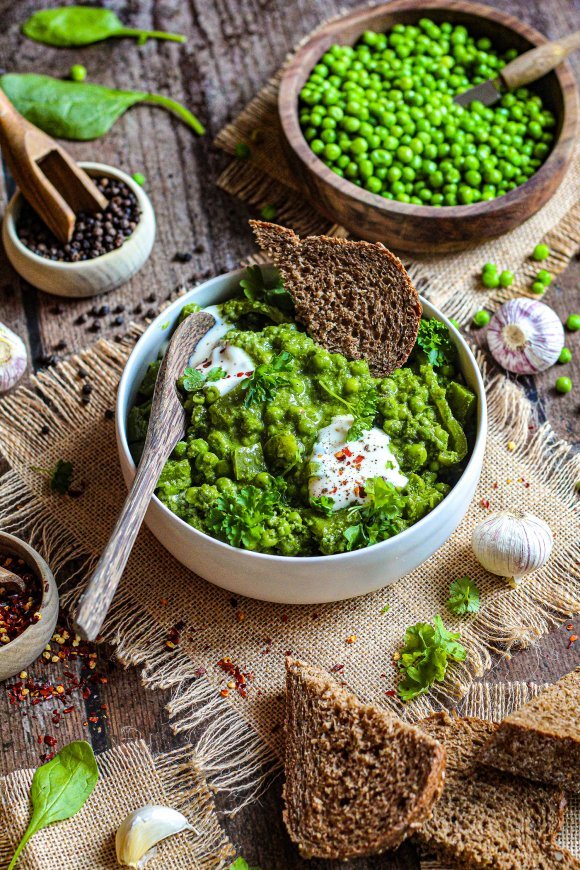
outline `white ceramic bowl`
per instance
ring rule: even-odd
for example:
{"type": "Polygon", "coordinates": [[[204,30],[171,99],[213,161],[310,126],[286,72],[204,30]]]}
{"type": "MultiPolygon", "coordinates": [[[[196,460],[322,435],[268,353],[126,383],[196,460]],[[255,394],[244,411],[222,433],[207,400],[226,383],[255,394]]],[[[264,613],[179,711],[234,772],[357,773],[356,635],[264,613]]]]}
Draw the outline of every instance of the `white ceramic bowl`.
{"type": "Polygon", "coordinates": [[[133,179],[120,169],[104,164],[92,162],[78,162],[92,176],[106,176],[123,181],[137,197],[141,214],[138,225],[121,247],[93,259],[71,263],[53,261],[35,254],[20,241],[16,229],[23,201],[22,196],[18,190],[11,199],[6,209],[2,227],[2,238],[7,255],[13,267],[28,283],[51,294],[68,297],[89,297],[110,291],[124,283],[141,269],[151,253],[155,237],[156,225],[153,207],[146,193],[133,179]]]}
{"type": "MultiPolygon", "coordinates": [[[[337,555],[310,557],[286,557],[257,553],[235,548],[195,529],[179,518],[154,497],[146,514],[146,524],[162,545],[184,565],[211,582],[234,593],[258,599],[289,604],[313,604],[340,600],[365,594],[395,582],[430,557],[452,534],[465,514],[474,494],[482,466],[487,428],[487,416],[484,386],[474,357],[459,333],[439,311],[422,299],[425,314],[443,321],[448,327],[459,353],[461,367],[467,382],[477,395],[478,405],[477,432],[472,454],[460,479],[443,501],[430,513],[414,525],[391,539],[368,548],[337,555]]],[[[126,436],[126,421],[149,363],[157,358],[158,351],[170,333],[167,324],[173,327],[183,306],[192,300],[203,306],[223,302],[237,292],[244,270],[239,270],[212,279],[191,290],[170,305],[150,325],[136,345],[126,365],[119,387],[116,409],[116,435],[122,471],[127,487],[133,482],[135,471],[126,436]]]]}

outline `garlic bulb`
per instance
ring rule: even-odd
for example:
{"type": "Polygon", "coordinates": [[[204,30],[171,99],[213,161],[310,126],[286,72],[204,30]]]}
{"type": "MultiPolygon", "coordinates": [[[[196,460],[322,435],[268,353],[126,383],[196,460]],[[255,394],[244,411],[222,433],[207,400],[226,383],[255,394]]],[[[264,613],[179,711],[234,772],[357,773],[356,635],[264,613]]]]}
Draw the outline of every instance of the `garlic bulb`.
{"type": "Polygon", "coordinates": [[[15,385],[22,376],[27,367],[27,352],[24,344],[20,337],[4,325],[0,323],[0,393],[5,392],[15,385]]]}
{"type": "Polygon", "coordinates": [[[506,370],[519,374],[534,374],[545,370],[556,363],[564,344],[564,332],[562,324],[553,310],[541,302],[526,298],[511,299],[503,305],[493,317],[488,328],[487,339],[490,351],[497,362],[506,370]]]}
{"type": "Polygon", "coordinates": [[[116,835],[116,852],[118,864],[141,869],[155,853],[155,846],[162,840],[181,831],[194,829],[183,815],[175,810],[161,805],[147,805],[130,813],[121,824],[116,835]]]}
{"type": "Polygon", "coordinates": [[[472,537],[472,545],[475,556],[483,567],[491,573],[508,578],[514,586],[518,584],[523,576],[539,569],[545,564],[551,553],[553,545],[553,535],[548,525],[542,520],[530,513],[502,511],[490,515],[475,528],[472,537]]]}

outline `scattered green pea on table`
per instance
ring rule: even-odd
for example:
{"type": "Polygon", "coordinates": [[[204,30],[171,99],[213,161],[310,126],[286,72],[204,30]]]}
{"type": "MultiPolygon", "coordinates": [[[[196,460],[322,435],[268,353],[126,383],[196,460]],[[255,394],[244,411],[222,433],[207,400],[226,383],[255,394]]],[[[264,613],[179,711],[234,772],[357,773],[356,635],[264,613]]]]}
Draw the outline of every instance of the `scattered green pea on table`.
{"type": "Polygon", "coordinates": [[[558,359],[559,364],[566,364],[570,362],[572,358],[572,353],[570,349],[566,347],[563,347],[558,359]]]}
{"type": "Polygon", "coordinates": [[[569,331],[576,331],[580,330],[580,314],[572,314],[568,316],[566,322],[566,326],[569,331]]]}
{"type": "Polygon", "coordinates": [[[69,70],[69,78],[73,81],[78,82],[82,82],[86,79],[87,75],[87,68],[80,64],[73,64],[69,70]]]}
{"type": "Polygon", "coordinates": [[[536,245],[532,254],[532,258],[537,261],[543,261],[549,257],[550,253],[548,246],[544,244],[536,245]]]}
{"type": "Polygon", "coordinates": [[[566,394],[570,392],[572,388],[572,382],[570,378],[566,376],[561,376],[556,380],[555,384],[555,388],[558,393],[562,394],[566,394]]]}
{"type": "Polygon", "coordinates": [[[491,321],[491,316],[489,312],[484,310],[480,310],[474,314],[473,319],[473,323],[476,327],[481,328],[487,325],[491,321]]]}

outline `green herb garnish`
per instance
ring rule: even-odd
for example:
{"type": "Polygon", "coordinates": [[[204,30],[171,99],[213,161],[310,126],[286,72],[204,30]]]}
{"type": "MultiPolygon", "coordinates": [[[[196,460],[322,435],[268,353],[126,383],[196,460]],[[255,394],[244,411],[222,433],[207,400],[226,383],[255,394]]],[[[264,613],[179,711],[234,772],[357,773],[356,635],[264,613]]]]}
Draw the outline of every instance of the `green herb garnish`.
{"type": "Polygon", "coordinates": [[[125,27],[117,16],[112,10],[85,6],[70,6],[41,10],[32,14],[22,26],[22,33],[30,39],[48,45],[60,47],[82,46],[92,44],[113,37],[135,37],[140,45],[145,43],[150,38],[186,43],[186,36],[162,31],[150,31],[125,27]]]}
{"type": "Polygon", "coordinates": [[[94,789],[98,779],[98,771],[93,751],[90,745],[84,741],[75,741],[64,747],[53,759],[36,770],[31,785],[30,795],[33,811],[28,827],[9,865],[8,870],[14,868],[21,853],[32,836],[41,829],[56,822],[68,819],[80,810],[94,789]]]}
{"type": "Polygon", "coordinates": [[[71,462],[58,459],[53,469],[46,469],[39,467],[33,466],[32,470],[40,473],[49,478],[49,486],[51,490],[63,494],[67,493],[71,485],[73,473],[73,466],[71,462]]]}
{"type": "Polygon", "coordinates": [[[99,85],[60,80],[49,76],[30,73],[8,73],[0,76],[0,86],[18,111],[28,120],[50,135],[67,139],[83,141],[99,138],[109,131],[115,121],[130,107],[139,103],[158,105],[174,113],[187,125],[200,135],[206,131],[197,118],[177,101],[162,95],[138,91],[112,89],[99,85]]]}
{"type": "Polygon", "coordinates": [[[381,608],[380,613],[383,614],[387,613],[390,611],[391,607],[388,603],[381,608]]]}
{"type": "Polygon", "coordinates": [[[480,596],[479,591],[475,583],[469,577],[465,576],[454,580],[450,586],[450,596],[447,602],[447,608],[456,615],[462,615],[468,613],[474,613],[480,610],[480,596]]]}
{"type": "Polygon", "coordinates": [[[261,870],[257,867],[251,867],[243,857],[239,857],[229,866],[228,870],[261,870]]]}
{"type": "Polygon", "coordinates": [[[275,515],[277,506],[280,502],[280,495],[276,489],[264,490],[249,484],[232,494],[220,494],[214,504],[207,513],[205,524],[210,532],[233,546],[256,550],[267,529],[266,523],[275,515]]]}
{"type": "Polygon", "coordinates": [[[351,550],[368,546],[387,539],[396,534],[405,526],[402,520],[402,512],[406,501],[393,484],[380,477],[369,478],[365,483],[365,489],[368,499],[364,504],[355,506],[349,509],[348,518],[352,523],[344,532],[347,543],[347,549],[351,550]]]}
{"type": "Polygon", "coordinates": [[[331,496],[310,497],[310,504],[313,508],[326,516],[331,516],[334,511],[334,500],[331,496]]]}
{"type": "Polygon", "coordinates": [[[408,701],[427,691],[435,681],[443,681],[450,661],[460,662],[466,660],[467,652],[464,646],[458,642],[461,634],[451,632],[446,629],[439,615],[434,618],[434,625],[427,623],[417,623],[406,630],[405,643],[401,651],[398,666],[405,676],[398,686],[399,697],[404,701],[408,701]]]}
{"type": "Polygon", "coordinates": [[[214,367],[205,373],[195,368],[187,367],[182,377],[179,382],[181,387],[187,392],[195,392],[201,389],[209,383],[222,379],[226,376],[226,372],[220,367],[214,367]]]}
{"type": "Polygon", "coordinates": [[[293,355],[286,351],[282,351],[269,362],[257,366],[251,377],[243,381],[241,386],[245,394],[244,404],[247,408],[252,404],[272,400],[277,389],[289,385],[289,379],[286,373],[292,370],[293,355]]]}
{"type": "Polygon", "coordinates": [[[433,366],[440,367],[446,364],[454,364],[456,357],[456,352],[455,347],[451,339],[446,325],[440,321],[433,318],[427,320],[423,318],[420,322],[417,338],[417,344],[424,352],[427,356],[428,362],[433,366]]]}
{"type": "Polygon", "coordinates": [[[239,283],[244,293],[245,297],[251,301],[262,301],[270,305],[276,306],[283,311],[293,313],[294,309],[294,303],[292,297],[283,284],[279,277],[277,281],[271,288],[266,286],[261,268],[256,265],[247,268],[245,276],[239,283]]]}
{"type": "Polygon", "coordinates": [[[318,383],[326,393],[339,402],[345,407],[354,418],[353,422],[347,434],[347,441],[354,441],[360,439],[364,433],[372,428],[378,411],[378,394],[375,386],[370,386],[359,395],[356,401],[352,402],[337,394],[324,380],[320,379],[318,383]]]}

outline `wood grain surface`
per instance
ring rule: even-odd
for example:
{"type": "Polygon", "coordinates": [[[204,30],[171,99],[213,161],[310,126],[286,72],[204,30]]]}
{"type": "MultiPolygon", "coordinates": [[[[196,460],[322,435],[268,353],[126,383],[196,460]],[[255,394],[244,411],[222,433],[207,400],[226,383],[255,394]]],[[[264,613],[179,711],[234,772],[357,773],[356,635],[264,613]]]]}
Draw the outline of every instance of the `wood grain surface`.
{"type": "MultiPolygon", "coordinates": [[[[139,48],[132,40],[113,40],[80,50],[54,49],[20,38],[18,25],[35,9],[59,3],[49,0],[0,0],[0,67],[10,71],[36,71],[63,77],[72,63],[83,62],[92,81],[112,86],[158,91],[185,102],[209,128],[201,140],[161,110],[143,107],[132,108],[105,138],[95,143],[66,143],[76,159],[96,159],[145,176],[158,219],[158,235],[152,258],[135,279],[107,296],[92,300],[62,300],[37,291],[18,279],[0,252],[0,319],[26,339],[35,369],[102,336],[123,335],[129,322],[157,314],[159,304],[180,287],[237,266],[242,258],[254,249],[246,208],[215,187],[215,179],[228,160],[211,146],[213,135],[243,107],[280,65],[288,50],[325,18],[360,4],[355,0],[155,0],[109,0],[108,4],[131,26],[162,28],[188,34],[186,46],[151,41],[139,48]]],[[[12,705],[6,688],[0,685],[0,774],[25,766],[37,765],[43,750],[37,738],[48,732],[58,737],[58,747],[79,736],[91,740],[96,751],[143,736],[157,752],[177,745],[182,738],[173,737],[164,709],[169,694],[142,689],[139,668],[124,669],[101,652],[97,670],[104,678],[91,684],[88,696],[75,700],[75,711],[53,726],[49,712],[53,704],[12,705]]],[[[335,864],[301,861],[282,829],[278,778],[257,802],[223,821],[240,854],[264,870],[339,868],[335,864]]],[[[497,657],[486,678],[498,681],[514,680],[553,681],[580,663],[580,646],[569,641],[580,620],[572,620],[551,632],[530,649],[516,654],[510,659],[497,657]]],[[[576,385],[565,397],[554,392],[555,369],[522,381],[535,404],[538,421],[548,418],[559,435],[576,442],[580,439],[580,337],[578,333],[569,342],[576,354],[566,370],[576,385]]],[[[513,14],[554,40],[578,28],[578,11],[569,0],[489,0],[495,6],[513,14]]],[[[580,265],[575,261],[550,289],[548,300],[562,318],[580,309],[579,291],[580,265]]],[[[413,848],[406,845],[393,857],[339,865],[354,870],[419,867],[413,848]]],[[[28,669],[30,673],[55,683],[62,679],[62,665],[48,661],[28,669]]],[[[5,202],[9,185],[0,177],[0,201],[5,202]]],[[[67,663],[71,673],[80,673],[80,664],[67,663]]]]}

